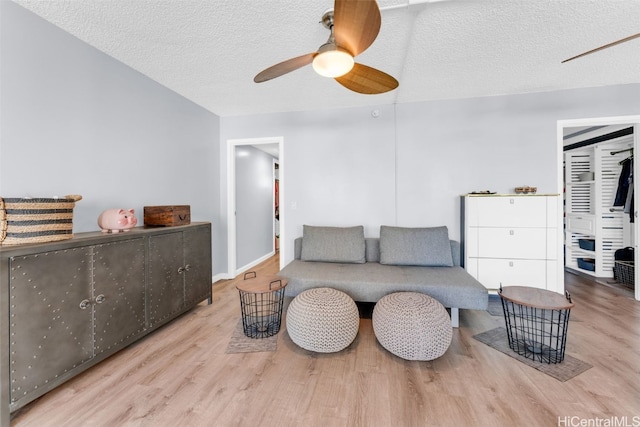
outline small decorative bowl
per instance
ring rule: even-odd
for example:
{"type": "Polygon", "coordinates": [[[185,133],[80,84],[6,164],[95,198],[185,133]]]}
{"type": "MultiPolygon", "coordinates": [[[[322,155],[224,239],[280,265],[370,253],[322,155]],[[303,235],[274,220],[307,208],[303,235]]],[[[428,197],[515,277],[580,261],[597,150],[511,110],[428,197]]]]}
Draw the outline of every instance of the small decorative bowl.
{"type": "Polygon", "coordinates": [[[524,186],[522,187],[516,187],[515,189],[515,193],[518,194],[535,194],[537,191],[537,187],[524,186]]]}

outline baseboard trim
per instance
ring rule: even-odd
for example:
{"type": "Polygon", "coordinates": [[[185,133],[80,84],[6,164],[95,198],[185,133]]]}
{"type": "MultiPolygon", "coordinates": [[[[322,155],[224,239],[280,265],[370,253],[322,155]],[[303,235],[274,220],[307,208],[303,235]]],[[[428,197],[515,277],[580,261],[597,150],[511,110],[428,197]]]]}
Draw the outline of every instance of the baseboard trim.
{"type": "Polygon", "coordinates": [[[274,256],[275,255],[275,251],[270,251],[272,252],[268,253],[260,258],[255,260],[236,270],[234,277],[236,277],[241,274],[242,274],[247,271],[261,263],[274,256]]]}

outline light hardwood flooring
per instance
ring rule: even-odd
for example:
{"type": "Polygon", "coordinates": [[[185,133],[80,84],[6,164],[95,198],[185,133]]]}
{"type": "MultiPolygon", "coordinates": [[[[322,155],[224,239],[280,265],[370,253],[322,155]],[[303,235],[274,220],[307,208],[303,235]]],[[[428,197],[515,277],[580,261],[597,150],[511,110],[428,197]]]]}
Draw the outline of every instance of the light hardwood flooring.
{"type": "MultiPolygon", "coordinates": [[[[552,426],[605,425],[606,419],[640,423],[640,303],[633,300],[631,291],[603,285],[566,273],[566,285],[575,303],[568,332],[567,353],[592,365],[591,369],[566,382],[561,382],[494,350],[472,338],[476,334],[504,325],[504,320],[484,311],[460,310],[460,328],[454,330],[452,344],[443,357],[430,362],[404,361],[388,353],[376,342],[370,319],[362,319],[356,341],[345,350],[335,354],[315,354],[297,347],[288,337],[284,320],[279,334],[276,352],[224,354],[233,330],[240,318],[239,297],[232,280],[214,283],[212,306],[204,303],[170,324],[47,394],[18,412],[12,421],[13,426],[418,426],[552,426]]],[[[277,271],[277,256],[259,266],[258,274],[277,271]]]]}

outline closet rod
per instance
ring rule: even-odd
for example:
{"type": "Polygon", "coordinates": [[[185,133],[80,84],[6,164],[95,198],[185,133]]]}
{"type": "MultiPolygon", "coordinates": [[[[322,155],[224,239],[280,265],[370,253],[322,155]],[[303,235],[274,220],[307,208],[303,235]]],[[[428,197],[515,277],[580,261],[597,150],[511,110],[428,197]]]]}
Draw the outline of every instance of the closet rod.
{"type": "Polygon", "coordinates": [[[611,151],[610,154],[613,155],[629,151],[633,151],[635,149],[631,148],[626,148],[628,149],[625,149],[617,151],[611,151]]]}

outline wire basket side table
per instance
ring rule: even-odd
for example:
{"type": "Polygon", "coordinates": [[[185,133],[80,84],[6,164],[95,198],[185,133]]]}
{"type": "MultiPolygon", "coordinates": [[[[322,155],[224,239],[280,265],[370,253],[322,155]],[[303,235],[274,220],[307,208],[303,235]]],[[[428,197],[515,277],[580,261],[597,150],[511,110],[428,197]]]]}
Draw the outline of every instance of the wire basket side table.
{"type": "Polygon", "coordinates": [[[235,285],[239,292],[240,301],[242,313],[243,329],[245,336],[252,338],[264,338],[272,336],[278,333],[280,329],[282,312],[284,297],[284,289],[287,284],[286,279],[276,276],[270,275],[262,278],[258,278],[256,273],[252,271],[244,274],[244,280],[235,285]]]}
{"type": "Polygon", "coordinates": [[[499,292],[503,308],[506,329],[510,348],[518,354],[527,358],[549,364],[561,363],[564,359],[570,310],[575,306],[568,292],[563,295],[551,291],[528,287],[518,286],[509,286],[502,289],[501,285],[499,292]]]}

